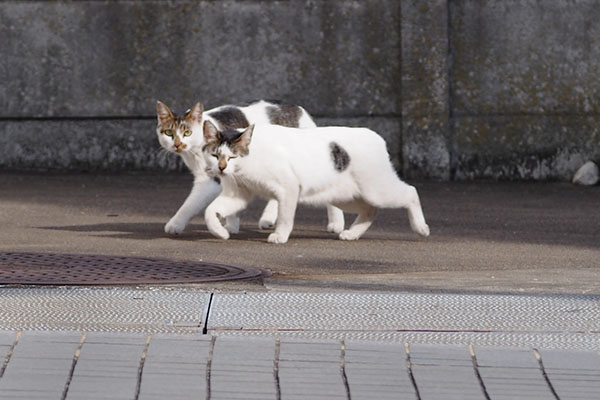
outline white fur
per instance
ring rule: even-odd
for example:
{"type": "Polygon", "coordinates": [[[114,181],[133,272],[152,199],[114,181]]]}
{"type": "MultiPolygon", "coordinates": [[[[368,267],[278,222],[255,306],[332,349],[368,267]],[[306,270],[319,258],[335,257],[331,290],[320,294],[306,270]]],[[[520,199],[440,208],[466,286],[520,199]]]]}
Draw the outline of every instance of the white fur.
{"type": "Polygon", "coordinates": [[[407,208],[411,228],[420,235],[428,236],[430,231],[425,221],[416,189],[398,178],[390,161],[385,142],[377,133],[365,128],[329,127],[306,129],[302,130],[271,125],[261,125],[254,128],[247,156],[236,156],[225,144],[216,151],[228,160],[226,167],[221,171],[213,154],[205,153],[208,175],[221,177],[223,192],[205,209],[205,219],[209,231],[219,238],[228,239],[227,235],[218,218],[235,214],[245,208],[254,195],[275,199],[279,202],[278,216],[275,231],[268,238],[269,243],[286,243],[291,232],[297,202],[319,206],[332,204],[346,211],[359,214],[350,228],[341,232],[339,238],[343,240],[357,240],[371,225],[379,208],[407,208]],[[346,169],[340,172],[335,170],[330,143],[335,143],[348,153],[350,161],[346,169]]]}
{"type": "MultiPolygon", "coordinates": [[[[203,112],[201,119],[194,121],[191,127],[192,135],[186,137],[178,128],[174,133],[173,138],[164,135],[160,129],[160,122],[156,131],[160,145],[168,151],[179,154],[194,176],[194,180],[192,190],[177,212],[165,225],[165,232],[169,234],[178,234],[182,232],[193,217],[197,215],[221,193],[221,187],[206,175],[204,158],[200,155],[204,142],[202,126],[207,119],[219,127],[219,123],[209,116],[210,113],[229,106],[225,105],[203,112]],[[179,151],[174,145],[176,136],[187,147],[179,151]]],[[[266,111],[270,103],[263,101],[259,101],[248,106],[240,108],[250,124],[270,124],[266,111]]],[[[278,205],[276,200],[270,200],[267,205],[259,221],[259,228],[266,229],[274,226],[278,212],[278,205]]],[[[344,229],[344,217],[342,211],[334,207],[328,206],[329,223],[327,227],[328,231],[338,233],[344,229]]],[[[230,215],[226,220],[226,228],[229,233],[239,233],[239,218],[235,215],[230,215]]],[[[299,128],[313,128],[317,126],[306,111],[302,108],[302,113],[299,123],[299,128]]]]}

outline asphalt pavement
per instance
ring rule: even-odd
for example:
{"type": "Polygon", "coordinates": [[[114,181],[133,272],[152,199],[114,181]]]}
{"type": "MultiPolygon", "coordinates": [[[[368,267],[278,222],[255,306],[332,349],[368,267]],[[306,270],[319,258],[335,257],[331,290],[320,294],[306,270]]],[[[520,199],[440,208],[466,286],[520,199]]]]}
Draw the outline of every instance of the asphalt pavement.
{"type": "MultiPolygon", "coordinates": [[[[43,252],[160,257],[176,260],[199,260],[259,268],[272,272],[270,277],[250,283],[239,283],[204,285],[206,289],[242,290],[392,292],[508,293],[592,295],[600,295],[600,186],[580,187],[565,183],[510,183],[481,182],[469,183],[412,182],[418,189],[427,221],[431,229],[431,236],[425,239],[411,232],[405,210],[382,210],[373,226],[359,241],[345,243],[326,231],[326,210],[301,207],[297,212],[294,230],[288,243],[280,246],[266,243],[268,232],[259,230],[257,224],[263,202],[257,201],[242,216],[241,232],[228,241],[217,240],[205,229],[202,216],[195,218],[183,234],[173,237],[164,233],[163,227],[185,199],[191,187],[191,174],[150,175],[88,175],[16,174],[2,173],[0,177],[0,251],[43,252]]],[[[352,216],[346,215],[347,223],[352,222],[352,216]]]]}

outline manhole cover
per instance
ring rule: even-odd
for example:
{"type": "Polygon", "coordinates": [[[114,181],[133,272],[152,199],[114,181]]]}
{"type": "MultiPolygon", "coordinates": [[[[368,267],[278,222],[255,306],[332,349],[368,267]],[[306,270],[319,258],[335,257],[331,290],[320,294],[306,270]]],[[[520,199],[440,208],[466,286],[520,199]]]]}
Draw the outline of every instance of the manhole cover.
{"type": "Polygon", "coordinates": [[[260,276],[263,272],[255,268],[239,267],[203,262],[175,261],[170,260],[130,257],[91,255],[59,254],[13,253],[0,253],[0,284],[49,285],[109,285],[154,284],[198,283],[207,282],[246,279],[260,276]]]}

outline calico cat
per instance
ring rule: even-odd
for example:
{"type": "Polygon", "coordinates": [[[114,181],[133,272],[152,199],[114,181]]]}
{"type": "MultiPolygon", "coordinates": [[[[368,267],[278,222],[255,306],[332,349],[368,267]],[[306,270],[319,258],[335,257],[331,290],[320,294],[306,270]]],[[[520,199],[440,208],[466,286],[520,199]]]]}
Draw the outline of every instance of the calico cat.
{"type": "MultiPolygon", "coordinates": [[[[224,105],[204,112],[203,104],[198,103],[190,110],[181,116],[175,114],[163,102],[157,101],[157,115],[158,121],[156,132],[160,144],[166,151],[178,154],[194,175],[192,191],[176,213],[165,226],[165,232],[169,234],[178,234],[183,231],[191,219],[202,211],[222,191],[219,183],[207,176],[201,149],[205,143],[202,128],[202,122],[207,121],[222,130],[243,129],[251,124],[276,124],[300,128],[314,128],[316,125],[306,110],[300,106],[284,104],[278,101],[266,100],[258,100],[243,106],[224,105]]],[[[268,202],[259,222],[259,228],[266,229],[274,226],[278,213],[276,200],[268,202]]],[[[335,207],[328,206],[328,231],[337,233],[341,232],[344,226],[343,212],[335,207]]],[[[226,229],[233,234],[239,232],[239,218],[234,214],[227,218],[226,229]]]]}
{"type": "Polygon", "coordinates": [[[218,177],[221,181],[224,191],[205,209],[205,221],[210,232],[216,237],[227,239],[230,235],[221,224],[219,218],[234,214],[244,209],[255,195],[279,201],[279,209],[275,231],[268,236],[268,243],[286,243],[293,227],[295,211],[298,202],[314,205],[332,204],[346,211],[359,214],[352,226],[338,235],[340,240],[358,240],[371,225],[379,208],[407,208],[411,229],[423,236],[428,236],[430,231],[423,214],[417,190],[399,179],[390,161],[385,142],[378,134],[366,128],[328,127],[306,129],[302,130],[273,125],[252,125],[244,130],[220,130],[207,120],[203,127],[205,142],[203,149],[207,164],[206,171],[209,176],[218,177]]]}

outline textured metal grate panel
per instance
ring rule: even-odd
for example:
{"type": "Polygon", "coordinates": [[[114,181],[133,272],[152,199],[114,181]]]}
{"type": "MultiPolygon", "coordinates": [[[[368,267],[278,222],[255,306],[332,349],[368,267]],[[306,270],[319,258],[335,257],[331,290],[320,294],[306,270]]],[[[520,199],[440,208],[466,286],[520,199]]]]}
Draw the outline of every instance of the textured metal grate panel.
{"type": "Polygon", "coordinates": [[[94,255],[28,253],[0,253],[0,284],[42,285],[98,285],[165,284],[196,283],[253,278],[261,276],[261,271],[253,268],[245,268],[211,263],[130,257],[94,255]]]}
{"type": "Polygon", "coordinates": [[[341,339],[402,341],[424,343],[501,345],[561,348],[594,349],[600,348],[600,297],[553,297],[478,295],[367,294],[252,293],[243,295],[237,294],[222,294],[214,297],[208,328],[219,334],[234,335],[244,334],[257,335],[272,334],[315,339],[341,339]]]}
{"type": "Polygon", "coordinates": [[[209,294],[195,291],[177,290],[94,289],[89,288],[0,288],[0,330],[99,331],[104,332],[149,333],[196,333],[201,331],[205,317],[203,311],[208,301],[209,294]]]}

